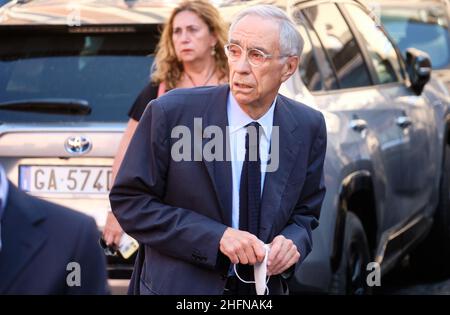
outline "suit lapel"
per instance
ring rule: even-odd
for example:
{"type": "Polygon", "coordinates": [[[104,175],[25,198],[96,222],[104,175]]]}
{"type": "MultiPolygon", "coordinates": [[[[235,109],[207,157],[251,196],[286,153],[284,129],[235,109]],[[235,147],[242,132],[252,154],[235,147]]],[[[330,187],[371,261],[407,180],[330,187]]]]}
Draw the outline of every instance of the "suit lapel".
{"type": "Polygon", "coordinates": [[[23,196],[24,193],[18,191],[14,186],[9,184],[9,192],[8,201],[2,221],[2,234],[6,237],[2,239],[3,245],[0,255],[0,293],[6,293],[23,268],[24,268],[45,242],[46,236],[40,224],[46,217],[39,213],[40,209],[34,208],[32,204],[27,202],[29,196],[23,196]]]}
{"type": "MultiPolygon", "coordinates": [[[[206,167],[221,208],[221,212],[222,222],[231,227],[232,221],[232,183],[231,164],[230,160],[226,158],[226,154],[225,150],[228,150],[228,157],[229,155],[229,145],[226,144],[228,140],[228,136],[226,132],[228,123],[227,108],[227,101],[229,90],[229,85],[224,85],[218,87],[212,95],[209,104],[210,104],[203,117],[203,128],[210,126],[218,126],[222,131],[223,138],[222,144],[222,148],[224,148],[224,154],[223,161],[206,161],[203,157],[203,161],[206,167]]],[[[212,139],[203,138],[203,147],[212,139]]]]}
{"type": "Polygon", "coordinates": [[[279,134],[278,138],[275,129],[272,131],[271,150],[271,158],[272,162],[276,155],[274,141],[279,141],[279,152],[278,156],[279,160],[278,168],[273,172],[266,172],[261,205],[261,220],[259,238],[265,242],[268,242],[270,237],[276,215],[280,211],[281,201],[284,192],[296,158],[301,147],[301,141],[295,132],[299,123],[292,118],[294,117],[290,112],[289,105],[280,94],[278,95],[277,102],[274,114],[274,121],[273,126],[279,128],[279,134]]]}

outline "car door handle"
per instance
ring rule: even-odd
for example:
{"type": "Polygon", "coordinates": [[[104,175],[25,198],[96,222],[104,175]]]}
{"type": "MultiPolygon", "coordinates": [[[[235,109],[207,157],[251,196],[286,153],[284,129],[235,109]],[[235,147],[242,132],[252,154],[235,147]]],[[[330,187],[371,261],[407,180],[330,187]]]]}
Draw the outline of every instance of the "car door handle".
{"type": "Polygon", "coordinates": [[[366,129],[367,129],[367,123],[365,120],[361,119],[360,119],[355,118],[350,121],[350,126],[354,131],[361,132],[366,129]]]}
{"type": "Polygon", "coordinates": [[[396,124],[400,127],[404,129],[405,128],[410,127],[408,126],[412,125],[412,120],[407,116],[398,116],[396,120],[396,124]]]}

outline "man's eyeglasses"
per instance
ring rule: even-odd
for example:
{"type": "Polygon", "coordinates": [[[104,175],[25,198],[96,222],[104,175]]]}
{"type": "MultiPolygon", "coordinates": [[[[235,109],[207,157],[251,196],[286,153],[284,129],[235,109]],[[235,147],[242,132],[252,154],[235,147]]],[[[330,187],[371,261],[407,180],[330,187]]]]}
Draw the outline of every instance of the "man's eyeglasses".
{"type": "MultiPolygon", "coordinates": [[[[267,59],[275,58],[272,54],[267,54],[260,50],[255,48],[247,49],[247,59],[250,64],[255,67],[261,66],[267,59]]],[[[229,43],[224,46],[225,52],[230,61],[234,62],[240,59],[243,53],[243,48],[237,44],[233,44],[229,43]]],[[[281,55],[277,57],[279,58],[288,57],[288,55],[281,55]]]]}

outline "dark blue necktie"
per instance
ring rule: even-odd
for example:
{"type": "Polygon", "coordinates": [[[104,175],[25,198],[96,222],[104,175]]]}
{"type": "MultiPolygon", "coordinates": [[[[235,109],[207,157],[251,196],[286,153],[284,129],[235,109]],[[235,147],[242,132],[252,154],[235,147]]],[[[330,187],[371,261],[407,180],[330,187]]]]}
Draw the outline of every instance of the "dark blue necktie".
{"type": "Polygon", "coordinates": [[[261,173],[260,169],[261,165],[259,148],[260,138],[260,134],[259,130],[260,124],[256,122],[252,122],[246,126],[247,131],[246,135],[245,146],[246,151],[241,174],[239,196],[239,208],[240,213],[239,218],[239,228],[258,236],[259,232],[261,198],[261,173]]]}
{"type": "MultiPolygon", "coordinates": [[[[261,181],[259,145],[260,134],[259,133],[259,123],[253,122],[245,126],[247,130],[245,144],[245,158],[242,169],[240,181],[239,198],[239,229],[253,234],[258,236],[259,232],[261,193],[261,181]]],[[[240,276],[247,281],[254,281],[253,271],[253,267],[249,265],[244,265],[238,264],[237,269],[240,276]]],[[[239,287],[239,294],[252,295],[256,293],[254,285],[242,284],[239,287]]]]}

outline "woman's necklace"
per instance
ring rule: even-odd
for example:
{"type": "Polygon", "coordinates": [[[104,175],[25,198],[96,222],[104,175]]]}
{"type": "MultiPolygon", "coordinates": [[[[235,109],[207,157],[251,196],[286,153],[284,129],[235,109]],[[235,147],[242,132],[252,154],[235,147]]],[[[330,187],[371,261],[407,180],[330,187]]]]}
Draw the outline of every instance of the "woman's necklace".
{"type": "MultiPolygon", "coordinates": [[[[215,68],[213,66],[212,70],[208,76],[206,80],[201,86],[205,86],[210,80],[215,72],[215,68]]],[[[191,76],[186,72],[184,73],[186,74],[188,78],[191,82],[194,88],[195,87],[199,86],[195,84],[191,76]]]]}

